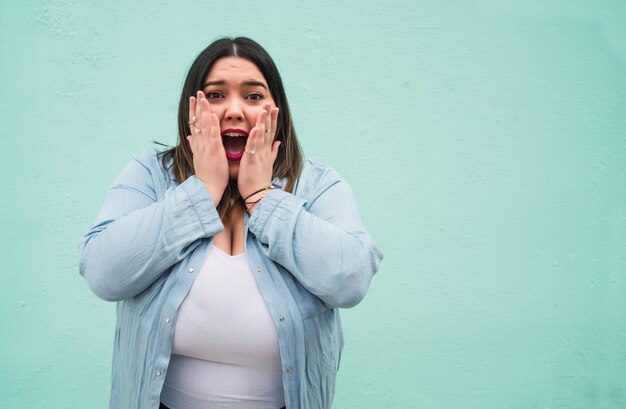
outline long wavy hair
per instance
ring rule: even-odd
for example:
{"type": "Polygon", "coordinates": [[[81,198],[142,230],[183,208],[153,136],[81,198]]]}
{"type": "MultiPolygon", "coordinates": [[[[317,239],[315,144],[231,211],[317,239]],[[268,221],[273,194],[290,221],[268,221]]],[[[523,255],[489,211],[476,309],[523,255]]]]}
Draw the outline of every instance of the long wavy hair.
{"type": "MultiPolygon", "coordinates": [[[[188,122],[189,102],[190,96],[195,96],[197,91],[202,89],[205,78],[215,62],[220,58],[232,56],[244,58],[255,64],[262,74],[268,85],[272,97],[276,105],[280,109],[275,139],[281,142],[277,156],[273,166],[273,177],[286,178],[285,190],[291,192],[299,175],[303,161],[302,151],[295,132],[285,91],[278,69],[269,54],[257,42],[245,37],[230,38],[226,37],[213,42],[200,53],[191,66],[184,83],[179,104],[178,121],[178,128],[179,140],[176,146],[162,153],[162,162],[164,166],[171,161],[172,170],[176,183],[180,184],[194,174],[193,160],[192,153],[187,137],[191,132],[188,122]]],[[[241,210],[245,209],[243,201],[239,194],[236,180],[230,180],[217,207],[218,212],[223,222],[228,222],[235,209],[241,210]]]]}

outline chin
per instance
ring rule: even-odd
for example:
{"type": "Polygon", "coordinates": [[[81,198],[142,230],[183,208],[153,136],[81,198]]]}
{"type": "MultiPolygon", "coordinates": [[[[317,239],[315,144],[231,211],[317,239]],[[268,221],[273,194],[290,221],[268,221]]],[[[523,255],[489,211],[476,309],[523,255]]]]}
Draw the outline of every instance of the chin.
{"type": "Polygon", "coordinates": [[[237,179],[238,174],[239,170],[239,161],[235,162],[234,161],[230,161],[228,162],[229,166],[229,178],[232,179],[237,179]]]}

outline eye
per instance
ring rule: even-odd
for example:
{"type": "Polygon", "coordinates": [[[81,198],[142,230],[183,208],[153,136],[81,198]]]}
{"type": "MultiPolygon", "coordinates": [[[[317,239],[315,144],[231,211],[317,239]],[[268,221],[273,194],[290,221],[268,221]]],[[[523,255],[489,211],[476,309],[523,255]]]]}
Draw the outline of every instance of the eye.
{"type": "Polygon", "coordinates": [[[246,98],[252,101],[258,101],[263,99],[264,98],[262,94],[260,93],[250,93],[246,98]]]}
{"type": "Polygon", "coordinates": [[[214,99],[223,98],[223,96],[220,92],[216,91],[209,91],[207,92],[206,93],[206,98],[209,99],[214,99]]]}

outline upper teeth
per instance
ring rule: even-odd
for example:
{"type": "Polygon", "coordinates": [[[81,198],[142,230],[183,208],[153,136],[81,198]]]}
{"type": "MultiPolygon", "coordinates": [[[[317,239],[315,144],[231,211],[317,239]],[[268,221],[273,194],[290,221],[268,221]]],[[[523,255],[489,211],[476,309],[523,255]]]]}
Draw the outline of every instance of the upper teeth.
{"type": "Polygon", "coordinates": [[[224,134],[223,135],[223,136],[234,137],[245,136],[243,137],[247,136],[245,134],[233,133],[226,133],[224,134]]]}

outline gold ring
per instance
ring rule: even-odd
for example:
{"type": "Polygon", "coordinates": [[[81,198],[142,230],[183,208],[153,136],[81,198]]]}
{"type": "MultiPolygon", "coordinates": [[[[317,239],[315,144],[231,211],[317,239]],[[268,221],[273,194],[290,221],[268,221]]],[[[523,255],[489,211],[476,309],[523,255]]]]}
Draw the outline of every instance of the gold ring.
{"type": "Polygon", "coordinates": [[[195,127],[194,130],[196,134],[200,133],[201,131],[202,130],[198,127],[195,127]]]}
{"type": "Polygon", "coordinates": [[[266,135],[267,134],[269,134],[273,131],[269,128],[265,130],[266,135]]]}
{"type": "Polygon", "coordinates": [[[254,155],[256,152],[256,150],[249,150],[247,147],[246,149],[245,147],[244,152],[250,155],[254,155]]]}

